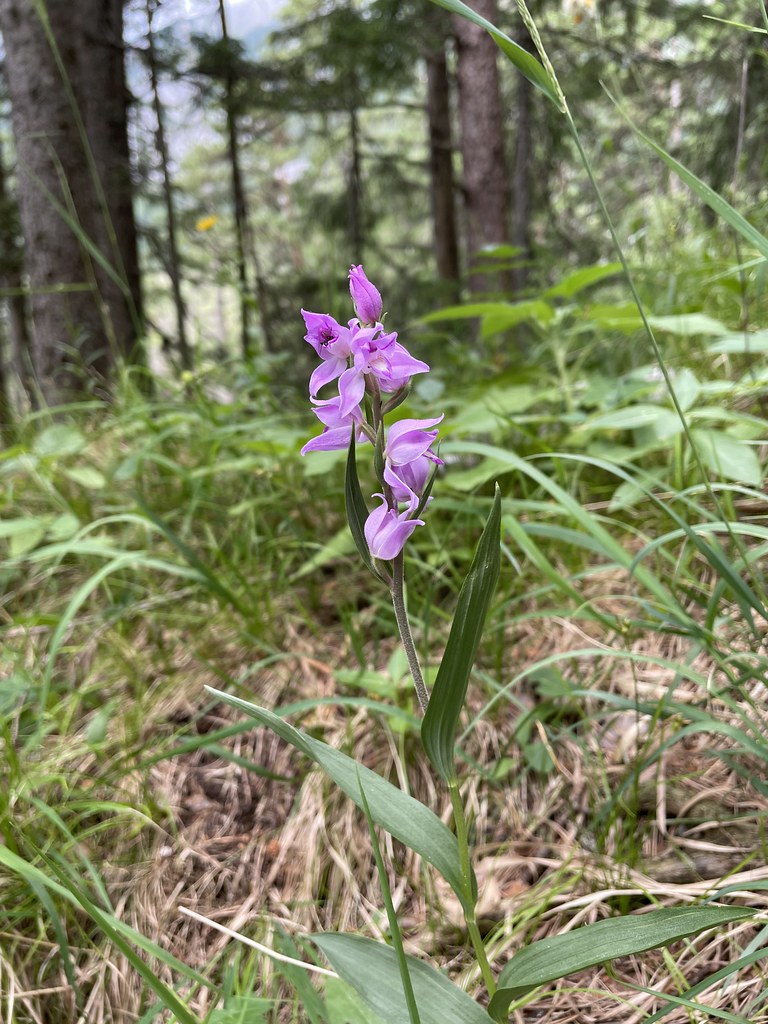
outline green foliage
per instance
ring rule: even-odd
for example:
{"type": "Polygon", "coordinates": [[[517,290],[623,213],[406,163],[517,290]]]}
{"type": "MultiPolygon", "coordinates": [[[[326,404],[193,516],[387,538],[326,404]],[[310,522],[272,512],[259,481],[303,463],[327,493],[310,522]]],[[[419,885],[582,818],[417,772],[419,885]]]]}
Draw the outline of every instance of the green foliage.
{"type": "Polygon", "coordinates": [[[506,1012],[511,1001],[540,985],[605,961],[631,955],[664,945],[706,929],[749,918],[753,912],[745,908],[705,907],[692,907],[652,910],[645,914],[606,920],[532,944],[512,958],[504,967],[499,978],[499,988],[491,1003],[491,1012],[506,1012]]]}
{"type": "MultiPolygon", "coordinates": [[[[588,775],[592,805],[579,812],[601,870],[611,842],[616,864],[642,858],[633,800],[638,784],[690,740],[764,798],[759,769],[768,755],[757,688],[768,668],[761,637],[766,614],[763,444],[766,434],[765,238],[745,215],[679,160],[638,132],[646,156],[621,149],[614,113],[595,112],[597,74],[616,39],[629,40],[650,14],[626,5],[606,5],[603,40],[589,24],[568,96],[584,92],[587,150],[634,163],[605,185],[609,206],[620,188],[625,223],[640,239],[629,252],[638,303],[630,304],[582,186],[564,173],[562,197],[540,236],[573,228],[567,252],[547,257],[529,294],[443,308],[421,317],[422,344],[440,354],[435,379],[414,389],[414,415],[439,400],[448,408],[445,474],[429,528],[409,548],[410,604],[425,648],[446,650],[424,673],[436,682],[420,736],[437,775],[450,783],[456,835],[427,803],[413,795],[428,777],[384,602],[367,587],[354,550],[369,564],[362,528],[366,512],[352,451],[304,464],[296,453],[309,428],[291,384],[302,375],[296,293],[309,308],[346,290],[331,253],[346,199],[338,152],[347,151],[350,104],[370,135],[392,116],[364,107],[412,100],[418,55],[430,39],[415,30],[410,6],[379,2],[365,7],[326,5],[299,18],[275,41],[269,58],[255,64],[237,43],[199,45],[197,75],[209,83],[232,82],[238,116],[281,142],[267,159],[254,146],[250,170],[266,197],[286,156],[301,154],[300,213],[278,242],[268,234],[285,214],[278,196],[256,233],[270,253],[270,275],[286,344],[246,376],[231,366],[185,378],[182,390],[152,399],[124,380],[111,410],[98,403],[32,415],[0,462],[5,491],[0,517],[4,614],[14,625],[3,653],[0,929],[20,963],[59,963],[79,1010],[85,1005],[86,948],[116,949],[140,980],[146,1021],[163,1006],[182,1022],[196,1020],[195,991],[210,986],[211,1024],[282,1017],[327,1024],[490,1020],[486,1010],[425,959],[405,958],[415,1000],[403,996],[403,958],[387,946],[355,934],[319,933],[314,941],[341,975],[318,992],[296,964],[275,965],[271,990],[260,971],[216,961],[199,974],[120,919],[106,870],[113,834],[131,839],[119,852],[127,875],[143,862],[146,832],[178,826],[148,788],[139,799],[121,792],[133,775],[199,750],[227,760],[240,771],[285,784],[285,776],[249,762],[228,745],[252,723],[195,731],[195,723],[152,725],[153,689],[184,690],[186,670],[175,665],[165,635],[177,630],[186,665],[210,668],[227,688],[251,695],[261,667],[308,657],[295,632],[353,661],[327,669],[333,696],[289,692],[278,714],[216,689],[216,708],[228,702],[317,764],[368,817],[442,874],[459,898],[466,928],[496,1017],[541,984],[751,916],[741,906],[667,908],[616,917],[520,947],[503,968],[495,996],[488,962],[535,932],[564,878],[515,900],[515,918],[483,940],[477,928],[469,830],[458,793],[476,767],[491,817],[527,787],[555,787],[568,756],[588,775]],[[398,752],[401,787],[315,735],[327,725],[325,710],[354,738],[356,715],[398,752]],[[748,246],[734,267],[727,237],[674,195],[660,196],[641,231],[632,208],[648,194],[651,152],[748,246]],[[636,743],[624,762],[608,764],[602,738],[620,714],[638,724],[636,743]],[[562,620],[600,637],[561,651],[545,645],[562,620]],[[529,662],[519,664],[516,632],[531,628],[545,640],[529,662]],[[248,666],[230,670],[215,645],[224,635],[248,666]],[[666,681],[661,697],[640,688],[649,669],[666,681]],[[504,515],[488,487],[499,476],[505,484],[504,515]],[[456,739],[470,685],[474,715],[456,739]],[[298,131],[298,117],[314,117],[311,144],[298,131]],[[646,325],[657,338],[661,364],[650,360],[646,325]],[[475,760],[498,741],[504,747],[497,762],[475,760]],[[492,510],[473,561],[478,520],[492,510]],[[479,321],[477,344],[466,344],[468,321],[479,321]],[[286,990],[296,993],[303,1010],[285,1008],[286,990]],[[509,566],[494,597],[500,554],[509,566]],[[284,719],[313,714],[301,729],[284,719]],[[344,496],[353,538],[341,523],[344,496]]],[[[366,213],[372,246],[400,286],[403,308],[418,309],[432,285],[416,269],[425,246],[416,217],[403,217],[412,172],[388,155],[385,142],[412,154],[414,138],[388,125],[365,155],[373,202],[366,213]]],[[[228,281],[226,244],[191,233],[196,215],[223,202],[206,148],[188,161],[187,245],[203,286],[228,281]]],[[[735,931],[733,963],[681,990],[648,1019],[656,1020],[766,955],[758,936],[741,941],[735,931]]],[[[500,30],[491,29],[504,54],[556,106],[561,98],[545,66],[500,30]]],[[[411,928],[396,912],[385,854],[372,838],[392,938],[411,928]]],[[[625,79],[621,104],[633,111],[653,97],[637,67],[637,95],[625,79]]],[[[548,167],[565,145],[556,133],[540,132],[538,162],[548,167]]],[[[664,138],[675,112],[659,109],[650,135],[664,138]]],[[[298,959],[306,953],[280,933],[275,948],[298,959]]],[[[759,1019],[759,996],[746,1015],[717,1010],[724,1020],[759,1019]]],[[[695,14],[675,7],[675,33],[695,14]]],[[[443,909],[427,886],[426,916],[443,909]]],[[[743,884],[716,897],[744,899],[743,884]]],[[[688,130],[700,111],[678,113],[688,130]]],[[[202,703],[194,679],[188,700],[202,703]]]]}
{"type": "Polygon", "coordinates": [[[458,779],[454,759],[454,746],[459,717],[465,702],[469,680],[500,571],[499,538],[501,519],[501,493],[497,485],[491,511],[480,539],[468,574],[459,594],[456,611],[422,726],[422,741],[426,752],[437,772],[448,784],[455,784],[458,779]]]}
{"type": "MultiPolygon", "coordinates": [[[[412,1019],[402,991],[396,954],[390,947],[358,935],[326,933],[312,935],[312,939],[325,955],[342,978],[354,988],[375,1013],[390,1024],[411,1024],[412,1019]]],[[[440,973],[423,961],[408,956],[407,963],[422,1024],[489,1024],[491,1019],[481,1007],[440,973]]]]}

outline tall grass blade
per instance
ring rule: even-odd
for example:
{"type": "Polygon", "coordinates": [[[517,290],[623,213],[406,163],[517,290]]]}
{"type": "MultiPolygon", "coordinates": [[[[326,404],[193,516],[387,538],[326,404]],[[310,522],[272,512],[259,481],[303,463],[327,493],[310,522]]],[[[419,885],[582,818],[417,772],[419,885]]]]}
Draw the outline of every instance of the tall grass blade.
{"type": "MultiPolygon", "coordinates": [[[[121,920],[101,910],[79,892],[75,891],[68,880],[63,883],[52,878],[39,868],[4,846],[0,844],[0,864],[13,873],[24,879],[31,886],[34,881],[59,896],[75,907],[86,909],[83,899],[98,913],[101,919],[98,923],[107,922],[111,930],[183,976],[188,978],[197,984],[210,987],[206,978],[121,920]]],[[[89,916],[93,916],[88,909],[89,916]]]]}
{"type": "MultiPolygon", "coordinates": [[[[622,112],[637,136],[653,150],[676,175],[708,206],[747,241],[757,249],[768,260],[768,238],[759,231],[740,214],[722,197],[664,149],[641,131],[631,120],[623,110],[622,112]]],[[[620,104],[609,94],[616,107],[621,110],[620,104]]]]}
{"type": "MultiPolygon", "coordinates": [[[[730,977],[739,971],[757,962],[761,959],[768,957],[768,947],[763,947],[735,960],[709,975],[685,991],[685,996],[689,999],[698,995],[713,985],[730,977]]],[[[644,1024],[655,1024],[666,1016],[676,1008],[676,1002],[670,1001],[649,1017],[645,1019],[644,1024]]]]}
{"type": "Polygon", "coordinates": [[[539,61],[490,22],[459,0],[430,0],[435,4],[455,14],[463,17],[486,30],[511,63],[534,85],[542,91],[559,109],[561,101],[558,91],[547,71],[539,61]]]}
{"type": "Polygon", "coordinates": [[[248,622],[252,615],[251,611],[230,588],[225,585],[221,581],[203,561],[175,532],[162,518],[149,509],[141,499],[136,497],[137,504],[147,519],[156,526],[174,548],[178,551],[191,567],[197,571],[204,580],[212,593],[219,598],[224,607],[230,606],[240,613],[248,622]]]}

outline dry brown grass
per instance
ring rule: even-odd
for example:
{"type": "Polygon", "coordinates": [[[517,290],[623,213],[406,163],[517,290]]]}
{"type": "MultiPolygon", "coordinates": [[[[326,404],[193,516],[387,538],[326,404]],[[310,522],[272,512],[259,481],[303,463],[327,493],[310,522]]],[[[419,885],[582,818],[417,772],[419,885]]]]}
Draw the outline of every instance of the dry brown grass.
{"type": "MultiPolygon", "coordinates": [[[[677,726],[649,729],[648,717],[584,701],[582,726],[570,733],[544,735],[556,767],[547,777],[517,768],[499,785],[468,775],[463,792],[472,817],[481,890],[479,916],[499,965],[526,942],[600,919],[631,904],[679,904],[712,892],[724,877],[745,887],[733,897],[768,912],[768,897],[749,890],[753,882],[768,880],[763,834],[768,802],[758,789],[739,779],[716,753],[728,740],[697,735],[673,746],[636,781],[636,827],[641,858],[633,867],[626,864],[627,820],[617,817],[599,844],[592,827],[601,800],[630,773],[640,749],[646,757],[677,726]]],[[[266,730],[252,729],[225,742],[235,756],[293,780],[273,782],[203,748],[122,774],[119,798],[129,806],[155,805],[154,824],[105,830],[91,847],[119,916],[188,964],[203,970],[234,941],[178,911],[182,906],[268,943],[276,926],[294,934],[323,929],[357,930],[377,937],[385,925],[366,824],[359,812],[322,776],[266,730]]],[[[636,1024],[659,1002],[633,985],[673,994],[736,958],[761,926],[739,923],[717,934],[589,971],[558,984],[512,1015],[516,1024],[582,1022],[636,1024]]],[[[89,998],[79,1017],[63,972],[55,966],[55,944],[37,939],[37,956],[25,960],[23,939],[13,935],[0,959],[1,1004],[8,1022],[122,1024],[135,1021],[141,983],[119,952],[104,944],[80,951],[77,979],[89,998]],[[45,971],[39,963],[41,950],[48,950],[45,971]]],[[[569,666],[589,687],[653,701],[662,698],[675,673],[641,659],[656,656],[682,662],[685,641],[673,636],[646,636],[635,665],[611,659],[608,640],[577,620],[516,623],[507,660],[519,668],[554,652],[594,646],[596,653],[569,666]]],[[[220,679],[190,654],[186,636],[165,635],[165,673],[158,678],[151,638],[138,632],[134,639],[134,672],[147,678],[143,740],[149,748],[178,729],[201,737],[240,718],[226,705],[205,706],[204,684],[220,685],[220,679]]],[[[409,851],[382,835],[393,893],[409,949],[446,963],[463,982],[477,979],[454,897],[409,851]]],[[[396,736],[383,717],[320,705],[301,722],[379,773],[396,781],[449,821],[449,801],[436,782],[414,736],[396,736]]],[[[303,630],[289,637],[293,658],[256,674],[249,683],[251,698],[269,708],[302,697],[330,696],[335,692],[334,670],[351,661],[342,632],[328,629],[323,648],[303,630]]],[[[517,712],[507,703],[479,722],[468,742],[469,755],[485,765],[512,751],[517,712]]],[[[765,985],[759,964],[707,994],[708,1005],[738,1013],[765,985]]],[[[250,660],[222,620],[210,625],[209,661],[234,678],[247,673],[250,660]]],[[[83,742],[61,739],[71,745],[65,763],[71,779],[99,794],[105,766],[83,742]]],[[[674,694],[677,702],[703,700],[693,686],[681,683],[674,694]]],[[[61,767],[62,751],[52,736],[46,754],[61,767]]],[[[201,1016],[211,1005],[203,990],[192,1003],[201,1016]]],[[[73,676],[101,662],[82,654],[73,676]]],[[[693,1019],[683,1007],[665,1018],[672,1024],[693,1019]]],[[[530,706],[536,695],[523,684],[517,695],[530,706]]],[[[476,688],[469,699],[471,715],[483,705],[476,688]]],[[[261,981],[268,985],[275,971],[265,959],[261,981]]],[[[0,900],[14,889],[0,874],[0,900]]],[[[726,718],[732,711],[711,701],[711,710],[726,718]]],[[[174,982],[168,969],[157,968],[164,981],[174,982]]]]}

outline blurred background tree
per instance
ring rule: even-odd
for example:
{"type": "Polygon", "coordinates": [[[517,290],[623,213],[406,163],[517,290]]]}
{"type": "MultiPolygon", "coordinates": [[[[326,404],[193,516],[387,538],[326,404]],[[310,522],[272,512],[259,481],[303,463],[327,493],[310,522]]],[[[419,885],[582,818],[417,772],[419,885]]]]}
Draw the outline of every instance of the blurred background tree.
{"type": "MultiPolygon", "coordinates": [[[[561,120],[529,83],[497,63],[495,47],[483,31],[420,0],[294,0],[253,5],[222,0],[137,0],[65,4],[60,0],[0,0],[0,16],[14,132],[4,143],[3,203],[20,214],[4,218],[3,286],[6,293],[5,393],[50,402],[99,386],[108,389],[117,362],[146,350],[157,372],[214,359],[263,360],[299,377],[303,370],[298,305],[341,308],[346,266],[363,261],[405,315],[469,297],[526,298],[571,268],[610,257],[610,247],[561,120]],[[140,279],[145,295],[150,334],[144,338],[140,279]],[[141,242],[139,271],[134,210],[141,242]]],[[[638,150],[623,110],[717,188],[733,192],[749,212],[765,199],[766,44],[763,34],[725,31],[718,14],[759,26],[753,7],[616,0],[545,0],[536,12],[598,170],[609,159],[612,173],[600,175],[606,198],[635,257],[668,276],[680,247],[692,238],[714,252],[721,244],[721,228],[638,150]]],[[[531,51],[532,43],[511,0],[476,0],[475,8],[531,51]]]]}

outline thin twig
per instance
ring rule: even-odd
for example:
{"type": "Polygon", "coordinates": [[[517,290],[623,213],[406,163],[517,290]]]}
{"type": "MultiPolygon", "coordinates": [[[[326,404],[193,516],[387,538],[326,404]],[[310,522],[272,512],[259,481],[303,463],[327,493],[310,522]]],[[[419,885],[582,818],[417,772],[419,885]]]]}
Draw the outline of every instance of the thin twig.
{"type": "Polygon", "coordinates": [[[308,971],[336,978],[339,977],[334,971],[281,954],[268,947],[240,934],[225,926],[218,923],[183,906],[179,906],[178,910],[183,914],[209,926],[240,942],[249,946],[259,951],[275,960],[296,966],[308,971]]]}

